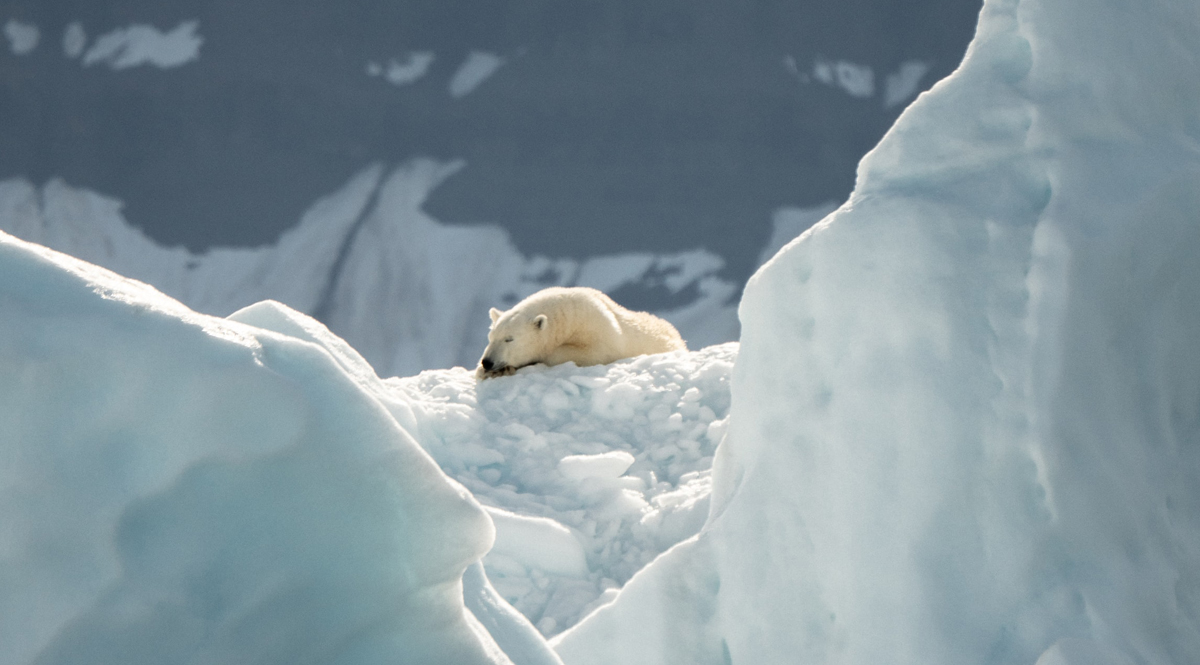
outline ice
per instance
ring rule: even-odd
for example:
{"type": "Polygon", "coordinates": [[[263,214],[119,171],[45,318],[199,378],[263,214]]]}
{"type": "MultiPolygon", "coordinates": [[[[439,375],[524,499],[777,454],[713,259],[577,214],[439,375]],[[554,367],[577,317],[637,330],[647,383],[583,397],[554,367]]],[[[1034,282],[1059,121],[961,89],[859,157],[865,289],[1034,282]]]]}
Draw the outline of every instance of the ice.
{"type": "MultiPolygon", "coordinates": [[[[159,277],[160,282],[235,311],[227,321],[197,313],[144,284],[0,235],[0,645],[0,662],[433,662],[685,664],[800,663],[962,665],[1161,665],[1200,662],[1200,264],[1200,146],[1199,6],[1192,2],[988,0],[964,64],[907,108],[879,146],[862,161],[853,197],[816,226],[785,245],[750,281],[740,306],[742,342],[632,359],[601,367],[536,366],[480,383],[462,366],[381,380],[374,368],[429,366],[474,346],[468,332],[492,301],[584,274],[581,261],[519,256],[499,229],[442,227],[419,210],[425,195],[462,165],[421,159],[391,170],[373,166],[326,199],[273,249],[190,254],[156,247],[123,222],[117,202],[54,181],[39,189],[21,181],[0,182],[0,219],[27,235],[159,277]],[[332,321],[333,331],[283,303],[259,301],[279,292],[332,321]],[[189,281],[208,270],[225,281],[189,281]]],[[[728,298],[715,274],[692,281],[705,298],[728,298]]],[[[660,258],[633,279],[669,279],[660,258]]],[[[681,275],[704,263],[675,257],[681,275]]]]}
{"type": "Polygon", "coordinates": [[[1195,211],[1200,208],[1200,90],[1193,75],[1200,53],[1200,7],[1192,2],[1110,2],[986,1],[975,38],[960,69],[911,104],[880,144],[860,164],[855,193],[840,209],[784,248],[750,280],[740,306],[742,329],[727,430],[713,462],[709,517],[703,528],[634,575],[613,600],[552,641],[566,665],[675,663],[1034,664],[1200,662],[1200,360],[1194,338],[1200,327],[1200,231],[1195,211]]]}
{"type": "Polygon", "coordinates": [[[391,396],[381,398],[445,470],[488,507],[497,529],[496,547],[483,559],[487,574],[498,593],[549,636],[570,628],[655,556],[698,531],[707,514],[712,458],[719,440],[704,436],[714,424],[727,416],[730,402],[729,379],[737,344],[724,344],[696,351],[646,356],[603,366],[579,368],[570,363],[550,368],[538,366],[521,369],[516,375],[478,382],[466,368],[427,371],[415,376],[383,380],[391,396]]]}
{"type": "Polygon", "coordinates": [[[497,508],[488,507],[487,511],[496,528],[496,539],[490,554],[511,558],[528,568],[533,567],[556,575],[584,577],[589,573],[582,544],[565,526],[549,518],[520,515],[497,508]]]}
{"type": "Polygon", "coordinates": [[[737,285],[716,275],[724,265],[718,256],[699,250],[630,261],[626,255],[600,256],[584,260],[521,255],[504,231],[496,226],[446,227],[420,209],[430,191],[463,167],[463,162],[417,159],[390,170],[377,163],[362,170],[337,191],[319,199],[274,245],[260,248],[216,248],[202,254],[158,246],[121,216],[121,202],[53,180],[39,188],[22,179],[0,180],[0,229],[149,283],[198,311],[222,317],[258,301],[274,300],[321,319],[384,375],[412,375],[424,369],[474,365],[486,343],[489,306],[507,307],[544,286],[577,284],[581,274],[604,274],[611,289],[651,289],[666,284],[672,291],[689,293],[688,301],[675,309],[655,312],[674,323],[694,349],[732,340],[739,334],[734,303],[737,285]]]}
{"type": "MultiPolygon", "coordinates": [[[[572,455],[562,458],[557,465],[558,471],[568,479],[580,481],[590,478],[617,478],[623,475],[636,460],[632,455],[624,451],[612,451],[612,452],[590,455],[572,455]]],[[[674,413],[671,417],[679,415],[674,413]]]]}
{"type": "Polygon", "coordinates": [[[481,625],[463,606],[461,575],[490,547],[493,531],[487,515],[461,486],[447,478],[383,406],[320,344],[198,314],[144,285],[0,233],[0,556],[0,663],[80,663],[295,662],[319,656],[328,662],[509,663],[481,625]]]}
{"type": "Polygon", "coordinates": [[[100,35],[83,56],[82,62],[85,67],[100,63],[107,64],[111,69],[120,70],[143,65],[152,65],[161,69],[177,67],[198,59],[200,47],[205,40],[195,33],[200,23],[196,20],[184,21],[168,32],[163,32],[151,25],[135,24],[100,35]]]}
{"type": "Polygon", "coordinates": [[[31,53],[37,46],[40,39],[40,30],[33,24],[21,22],[10,18],[4,25],[4,34],[8,41],[12,53],[19,56],[31,53]]]}

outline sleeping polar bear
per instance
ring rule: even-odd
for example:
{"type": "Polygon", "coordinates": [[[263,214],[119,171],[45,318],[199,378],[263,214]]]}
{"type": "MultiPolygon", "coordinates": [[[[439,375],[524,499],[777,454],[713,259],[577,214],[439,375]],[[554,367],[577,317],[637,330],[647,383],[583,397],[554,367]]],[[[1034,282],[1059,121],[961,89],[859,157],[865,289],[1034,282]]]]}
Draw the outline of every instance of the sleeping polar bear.
{"type": "Polygon", "coordinates": [[[488,337],[489,343],[483,354],[475,375],[481,379],[511,374],[522,367],[539,363],[554,365],[572,361],[581,366],[605,364],[633,356],[687,349],[685,342],[669,322],[648,313],[626,310],[599,290],[583,287],[551,287],[533,294],[505,312],[492,308],[490,312],[492,324],[488,337]]]}

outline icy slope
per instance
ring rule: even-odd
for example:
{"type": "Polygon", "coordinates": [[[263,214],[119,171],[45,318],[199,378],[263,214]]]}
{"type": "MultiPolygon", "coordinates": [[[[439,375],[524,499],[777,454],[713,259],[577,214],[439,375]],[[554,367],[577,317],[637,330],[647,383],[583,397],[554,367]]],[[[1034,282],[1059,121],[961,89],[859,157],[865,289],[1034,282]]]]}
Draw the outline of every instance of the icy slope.
{"type": "Polygon", "coordinates": [[[0,663],[182,663],[187,662],[510,663],[463,605],[461,577],[467,565],[488,550],[494,534],[488,516],[461,486],[448,479],[371,393],[364,373],[355,374],[349,351],[193,313],[152,288],[0,233],[0,645],[0,663]]]}
{"type": "Polygon", "coordinates": [[[586,285],[612,293],[620,289],[669,294],[676,307],[659,313],[675,323],[694,349],[737,338],[737,323],[732,299],[737,286],[715,275],[724,263],[716,255],[700,250],[669,256],[638,254],[596,257],[585,261],[522,256],[512,245],[506,232],[495,226],[453,227],[440,224],[421,209],[430,192],[464,165],[461,161],[447,163],[417,159],[389,171],[378,165],[367,167],[341,189],[317,201],[295,226],[270,247],[215,249],[202,255],[157,245],[123,219],[120,202],[53,180],[40,189],[21,179],[0,181],[0,229],[23,239],[42,244],[150,284],[200,312],[222,316],[255,302],[272,299],[320,319],[363,354],[382,375],[412,375],[424,369],[474,365],[486,343],[488,307],[505,307],[548,285],[586,285]]]}
{"type": "Polygon", "coordinates": [[[668,552],[634,577],[614,601],[556,640],[565,663],[754,663],[1111,665],[1200,663],[1200,355],[1195,342],[1200,322],[1200,119],[1200,6],[1193,2],[995,0],[985,3],[976,37],[961,68],[912,105],[861,166],[856,191],[846,205],[782,251],[750,281],[740,308],[743,331],[733,382],[729,432],[715,459],[712,515],[700,535],[668,552]]]}

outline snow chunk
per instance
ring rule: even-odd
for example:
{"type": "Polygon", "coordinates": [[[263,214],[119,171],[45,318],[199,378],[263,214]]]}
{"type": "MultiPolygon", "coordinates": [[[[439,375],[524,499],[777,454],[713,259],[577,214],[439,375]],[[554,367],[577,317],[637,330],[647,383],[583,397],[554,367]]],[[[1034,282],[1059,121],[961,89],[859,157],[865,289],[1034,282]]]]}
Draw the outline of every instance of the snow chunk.
{"type": "Polygon", "coordinates": [[[494,507],[485,507],[496,528],[496,538],[491,553],[510,557],[528,568],[534,567],[546,572],[559,575],[581,577],[587,574],[588,570],[583,547],[570,530],[558,522],[549,518],[520,515],[494,507]]]}
{"type": "Polygon", "coordinates": [[[573,480],[582,480],[586,478],[617,478],[624,474],[636,460],[632,455],[624,451],[612,451],[607,453],[591,455],[574,455],[565,457],[560,460],[557,467],[562,475],[573,480]]]}
{"type": "Polygon", "coordinates": [[[149,64],[164,69],[180,66],[199,58],[199,50],[204,38],[195,34],[200,22],[192,20],[182,22],[174,29],[165,33],[150,25],[136,24],[101,35],[83,57],[83,66],[89,66],[99,63],[107,64],[111,69],[118,70],[149,64]]]}

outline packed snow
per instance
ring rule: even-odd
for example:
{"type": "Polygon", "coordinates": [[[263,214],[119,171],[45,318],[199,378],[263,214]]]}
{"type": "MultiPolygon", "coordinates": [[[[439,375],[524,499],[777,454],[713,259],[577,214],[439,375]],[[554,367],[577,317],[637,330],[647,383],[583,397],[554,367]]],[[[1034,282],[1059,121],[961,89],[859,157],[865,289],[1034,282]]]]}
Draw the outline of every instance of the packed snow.
{"type": "Polygon", "coordinates": [[[691,352],[647,356],[606,366],[578,368],[571,363],[550,368],[538,366],[520,370],[515,376],[477,382],[472,371],[460,368],[424,372],[415,377],[386,379],[386,385],[414,416],[408,429],[448,473],[486,505],[498,532],[495,547],[483,561],[491,582],[504,597],[549,636],[575,624],[583,614],[611,598],[632,575],[661,552],[696,533],[707,516],[712,457],[726,426],[730,399],[728,386],[737,344],[723,344],[691,352]]]}

